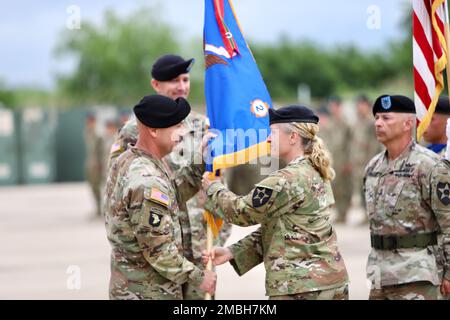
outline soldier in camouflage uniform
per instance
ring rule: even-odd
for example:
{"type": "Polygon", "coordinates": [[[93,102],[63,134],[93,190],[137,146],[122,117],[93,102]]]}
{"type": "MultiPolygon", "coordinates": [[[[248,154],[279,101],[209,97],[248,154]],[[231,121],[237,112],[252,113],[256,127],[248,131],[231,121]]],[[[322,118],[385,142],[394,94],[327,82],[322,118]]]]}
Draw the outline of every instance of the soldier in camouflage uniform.
{"type": "MultiPolygon", "coordinates": [[[[357,108],[357,121],[353,127],[353,131],[357,133],[352,135],[352,140],[350,143],[350,161],[352,169],[353,185],[353,190],[359,193],[362,207],[365,209],[365,197],[363,189],[363,183],[365,172],[365,168],[368,163],[377,153],[381,152],[381,147],[376,139],[374,124],[374,120],[371,113],[372,107],[367,97],[362,95],[357,98],[356,106],[357,108]]],[[[366,213],[364,216],[363,224],[368,224],[368,217],[366,213]]]]}
{"type": "Polygon", "coordinates": [[[450,117],[450,105],[448,96],[443,95],[439,99],[434,113],[432,119],[428,128],[424,133],[424,139],[430,144],[426,147],[444,158],[446,150],[447,145],[447,141],[446,130],[447,121],[450,117]]]}
{"type": "Polygon", "coordinates": [[[103,152],[102,140],[96,131],[96,118],[93,113],[89,113],[86,118],[85,131],[84,137],[86,150],[85,171],[85,175],[93,194],[96,208],[95,217],[101,217],[101,196],[102,174],[104,168],[103,163],[103,152]]]}
{"type": "Polygon", "coordinates": [[[450,169],[436,154],[417,144],[411,139],[415,121],[415,105],[409,98],[402,96],[380,96],[373,106],[377,139],[386,147],[386,151],[375,156],[367,165],[364,184],[367,209],[369,215],[372,251],[369,256],[367,266],[367,274],[372,283],[370,299],[441,299],[443,294],[450,288],[450,200],[449,196],[450,186],[450,169]],[[438,246],[437,237],[442,234],[443,246],[438,246]]]}
{"type": "Polygon", "coordinates": [[[336,173],[336,177],[333,181],[332,185],[336,202],[335,206],[337,211],[336,223],[345,223],[346,221],[347,213],[351,205],[353,189],[352,184],[348,182],[352,180],[352,170],[350,160],[350,142],[352,139],[352,132],[351,128],[344,118],[342,110],[341,98],[337,97],[331,97],[328,106],[331,116],[329,120],[329,128],[331,128],[331,132],[325,141],[330,150],[333,161],[333,167],[336,173]]]}
{"type": "Polygon", "coordinates": [[[175,100],[159,95],[145,96],[134,109],[135,114],[138,119],[138,141],[117,159],[111,168],[107,184],[106,211],[106,225],[108,238],[112,246],[110,293],[110,299],[183,299],[182,284],[189,283],[212,294],[215,289],[216,274],[211,271],[204,271],[197,267],[183,255],[182,240],[178,210],[178,198],[185,202],[199,190],[203,165],[184,167],[170,176],[161,158],[169,153],[176,143],[181,140],[182,121],[190,111],[190,105],[182,98],[175,100]]]}
{"type": "MultiPolygon", "coordinates": [[[[101,153],[102,159],[101,186],[101,192],[102,210],[104,208],[106,181],[108,177],[110,152],[111,147],[115,141],[115,137],[118,129],[118,123],[115,119],[111,118],[110,119],[106,119],[105,124],[105,129],[104,133],[101,137],[101,153]]],[[[104,214],[104,212],[101,213],[104,214]]]]}
{"type": "MultiPolygon", "coordinates": [[[[348,278],[345,265],[337,247],[337,237],[334,229],[330,223],[331,210],[334,200],[330,182],[334,175],[329,158],[321,140],[315,135],[318,131],[318,118],[310,109],[300,106],[289,106],[276,111],[270,110],[271,135],[269,139],[272,154],[286,161],[288,165],[257,184],[252,192],[245,196],[237,196],[217,181],[211,182],[204,174],[203,187],[208,194],[207,208],[224,216],[227,221],[243,226],[261,224],[260,229],[228,248],[215,248],[210,255],[215,265],[230,262],[238,274],[242,275],[263,261],[266,271],[266,294],[272,299],[298,300],[303,299],[348,299],[348,278]]],[[[209,259],[208,253],[204,252],[204,263],[209,259]]]]}
{"type": "MultiPolygon", "coordinates": [[[[153,66],[151,83],[153,88],[157,93],[173,99],[180,97],[187,99],[190,89],[190,83],[189,72],[194,62],[194,59],[184,61],[181,57],[170,55],[165,55],[157,60],[153,66]]],[[[202,155],[199,146],[201,140],[208,127],[208,119],[204,116],[191,111],[188,117],[183,121],[187,132],[182,141],[175,149],[174,151],[163,159],[172,172],[185,165],[202,163],[202,155]]],[[[195,247],[202,246],[206,249],[206,233],[196,233],[200,238],[193,238],[191,227],[197,231],[206,229],[206,224],[202,216],[197,216],[204,211],[204,207],[196,207],[195,211],[191,203],[191,211],[188,211],[186,202],[178,198],[180,220],[181,224],[183,239],[183,245],[185,256],[199,267],[205,268],[198,257],[201,256],[201,252],[194,251],[193,242],[195,247]],[[201,225],[194,225],[197,223],[201,223],[201,225]]],[[[129,145],[135,144],[137,139],[137,126],[135,117],[131,117],[129,121],[123,126],[119,132],[116,140],[111,149],[110,160],[110,168],[117,158],[117,157],[125,151],[129,145]]],[[[197,288],[187,283],[184,287],[185,294],[183,299],[192,300],[204,299],[204,293],[198,294],[197,288]]],[[[223,245],[231,232],[231,225],[225,223],[221,230],[221,234],[219,238],[220,244],[223,245]]],[[[195,198],[193,203],[196,203],[195,198]]]]}

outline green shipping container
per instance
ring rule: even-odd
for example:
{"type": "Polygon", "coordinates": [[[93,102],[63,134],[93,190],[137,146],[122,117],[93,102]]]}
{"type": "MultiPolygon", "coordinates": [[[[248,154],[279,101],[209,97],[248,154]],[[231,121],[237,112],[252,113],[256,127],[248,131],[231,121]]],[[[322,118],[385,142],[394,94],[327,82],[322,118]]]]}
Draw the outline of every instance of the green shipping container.
{"type": "Polygon", "coordinates": [[[0,109],[0,185],[11,185],[18,184],[20,179],[19,172],[19,148],[18,144],[17,115],[19,114],[7,109],[0,109]]]}
{"type": "Polygon", "coordinates": [[[21,167],[24,184],[45,183],[54,182],[56,177],[56,163],[55,140],[55,132],[57,121],[57,114],[54,110],[35,108],[28,108],[22,110],[20,125],[20,129],[21,167]]]}
{"type": "Polygon", "coordinates": [[[84,181],[85,144],[84,137],[84,128],[87,111],[82,109],[76,109],[72,110],[60,111],[58,117],[58,123],[56,133],[56,150],[57,172],[57,182],[65,182],[84,181]]]}

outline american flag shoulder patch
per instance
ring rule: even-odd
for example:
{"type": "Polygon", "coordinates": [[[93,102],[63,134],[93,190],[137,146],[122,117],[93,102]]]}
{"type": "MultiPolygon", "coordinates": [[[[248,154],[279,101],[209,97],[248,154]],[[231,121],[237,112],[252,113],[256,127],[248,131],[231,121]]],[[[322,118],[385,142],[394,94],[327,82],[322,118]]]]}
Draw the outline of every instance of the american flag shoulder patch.
{"type": "Polygon", "coordinates": [[[144,197],[148,200],[156,202],[165,206],[168,207],[169,205],[170,200],[168,195],[162,192],[158,189],[154,187],[152,188],[151,188],[150,192],[146,192],[144,195],[144,197]]]}
{"type": "Polygon", "coordinates": [[[121,146],[119,142],[115,142],[117,143],[114,143],[111,147],[110,153],[112,154],[122,150],[121,146]]]}

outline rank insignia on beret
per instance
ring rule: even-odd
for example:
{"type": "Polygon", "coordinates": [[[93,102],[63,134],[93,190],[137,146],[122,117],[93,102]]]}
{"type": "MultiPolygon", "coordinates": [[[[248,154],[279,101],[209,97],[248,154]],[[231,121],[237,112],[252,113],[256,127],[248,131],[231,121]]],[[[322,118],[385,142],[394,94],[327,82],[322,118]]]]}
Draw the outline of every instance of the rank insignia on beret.
{"type": "Polygon", "coordinates": [[[440,182],[437,185],[437,195],[440,201],[446,206],[450,204],[450,183],[440,182]]]}
{"type": "Polygon", "coordinates": [[[151,195],[145,194],[144,193],[145,198],[149,199],[148,200],[156,202],[163,205],[167,207],[169,206],[169,196],[158,189],[156,188],[152,188],[150,194],[151,195]]]}
{"type": "Polygon", "coordinates": [[[150,209],[150,211],[149,224],[154,227],[158,227],[160,226],[163,215],[159,213],[157,213],[157,211],[153,209],[150,209]]]}
{"type": "Polygon", "coordinates": [[[252,204],[254,208],[257,208],[262,206],[268,202],[272,195],[273,191],[272,189],[263,188],[261,187],[257,187],[254,191],[252,198],[252,204]]]}
{"type": "Polygon", "coordinates": [[[381,104],[383,108],[383,109],[388,110],[392,107],[392,104],[390,96],[385,97],[381,98],[381,104]]]}

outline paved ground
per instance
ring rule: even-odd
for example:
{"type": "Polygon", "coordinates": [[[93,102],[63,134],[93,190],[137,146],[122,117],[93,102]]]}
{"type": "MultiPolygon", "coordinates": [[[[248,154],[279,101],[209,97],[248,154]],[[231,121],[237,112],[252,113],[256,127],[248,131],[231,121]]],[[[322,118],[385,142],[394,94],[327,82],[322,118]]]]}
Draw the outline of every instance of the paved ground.
{"type": "MultiPolygon", "coordinates": [[[[94,207],[87,183],[59,184],[41,186],[9,187],[0,187],[0,299],[107,299],[109,275],[109,256],[110,248],[107,242],[103,223],[98,220],[92,220],[90,215],[94,207]]],[[[368,293],[364,270],[369,247],[368,228],[356,226],[362,214],[354,209],[351,213],[349,226],[337,227],[340,248],[350,274],[350,299],[367,299],[368,293]]],[[[264,269],[261,265],[242,277],[238,277],[228,264],[218,268],[217,299],[240,299],[244,300],[265,299],[264,290],[264,269]]],[[[229,243],[235,242],[254,229],[234,227],[229,243]]]]}

